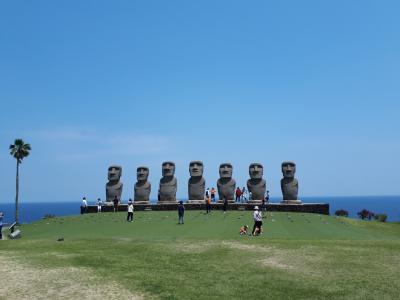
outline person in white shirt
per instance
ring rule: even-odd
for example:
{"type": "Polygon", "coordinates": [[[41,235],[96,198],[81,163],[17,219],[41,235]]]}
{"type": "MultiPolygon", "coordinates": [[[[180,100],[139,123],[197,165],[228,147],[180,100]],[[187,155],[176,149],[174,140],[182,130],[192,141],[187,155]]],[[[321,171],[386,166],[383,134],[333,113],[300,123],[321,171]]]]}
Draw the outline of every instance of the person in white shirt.
{"type": "Polygon", "coordinates": [[[132,203],[128,204],[128,211],[127,220],[128,222],[132,222],[133,220],[133,215],[134,207],[132,203]]]}
{"type": "Polygon", "coordinates": [[[102,202],[100,198],[98,198],[97,201],[97,211],[99,214],[102,210],[102,202]]]}
{"type": "Polygon", "coordinates": [[[252,235],[258,235],[262,233],[262,214],[257,205],[256,207],[255,205],[253,214],[254,224],[252,232],[252,235]]]}
{"type": "Polygon", "coordinates": [[[87,213],[87,202],[86,197],[83,197],[81,205],[81,214],[87,213]]]}

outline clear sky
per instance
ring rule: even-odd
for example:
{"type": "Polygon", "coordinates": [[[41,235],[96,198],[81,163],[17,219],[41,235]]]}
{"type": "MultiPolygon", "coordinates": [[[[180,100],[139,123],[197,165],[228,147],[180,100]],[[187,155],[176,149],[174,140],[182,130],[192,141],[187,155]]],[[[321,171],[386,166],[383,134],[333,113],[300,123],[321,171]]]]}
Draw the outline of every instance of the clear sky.
{"type": "Polygon", "coordinates": [[[98,197],[104,198],[107,168],[111,164],[123,165],[124,199],[132,197],[137,165],[149,166],[153,199],[156,195],[163,160],[172,160],[177,164],[178,197],[185,198],[187,194],[188,165],[191,160],[204,160],[207,186],[215,186],[220,162],[231,162],[234,167],[234,178],[243,187],[248,177],[248,164],[261,161],[271,196],[280,196],[281,161],[288,160],[296,161],[301,196],[370,195],[400,195],[400,36],[399,1],[155,1],[1,1],[0,10],[0,202],[13,202],[15,191],[15,161],[8,153],[9,144],[19,137],[32,144],[32,154],[21,165],[21,201],[79,201],[84,194],[91,200],[98,197]]]}

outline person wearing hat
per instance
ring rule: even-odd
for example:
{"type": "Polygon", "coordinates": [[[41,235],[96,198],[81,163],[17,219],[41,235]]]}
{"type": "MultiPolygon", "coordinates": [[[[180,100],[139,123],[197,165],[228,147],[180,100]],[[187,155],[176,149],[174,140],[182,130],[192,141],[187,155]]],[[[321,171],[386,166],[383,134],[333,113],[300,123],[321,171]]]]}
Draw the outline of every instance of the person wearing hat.
{"type": "Polygon", "coordinates": [[[255,205],[253,214],[254,224],[252,232],[252,235],[257,235],[262,233],[262,214],[260,210],[259,212],[259,207],[255,205]]]}
{"type": "Polygon", "coordinates": [[[183,203],[183,201],[179,201],[178,210],[178,218],[179,216],[178,224],[184,224],[184,213],[185,209],[183,203]]]}

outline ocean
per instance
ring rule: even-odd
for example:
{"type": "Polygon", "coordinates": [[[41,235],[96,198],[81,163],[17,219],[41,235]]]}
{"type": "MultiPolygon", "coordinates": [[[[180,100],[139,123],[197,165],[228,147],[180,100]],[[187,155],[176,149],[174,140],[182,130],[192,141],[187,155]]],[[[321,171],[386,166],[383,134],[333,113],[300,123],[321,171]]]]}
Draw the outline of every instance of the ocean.
{"type": "MultiPolygon", "coordinates": [[[[375,213],[384,213],[388,215],[388,221],[393,222],[400,222],[400,196],[361,196],[357,197],[304,197],[300,199],[305,203],[330,203],[330,214],[333,215],[337,209],[344,209],[348,211],[351,218],[357,218],[357,212],[363,209],[367,209],[375,213]]],[[[63,216],[79,214],[80,212],[80,200],[75,202],[52,202],[46,203],[34,202],[26,203],[22,202],[20,205],[20,223],[28,223],[39,220],[46,214],[50,214],[58,216],[63,216]]],[[[5,213],[4,222],[9,223],[13,222],[14,218],[14,203],[0,203],[0,211],[5,213]]],[[[271,197],[270,203],[280,202],[280,198],[271,197]]],[[[93,201],[89,201],[89,206],[96,203],[93,201]]]]}

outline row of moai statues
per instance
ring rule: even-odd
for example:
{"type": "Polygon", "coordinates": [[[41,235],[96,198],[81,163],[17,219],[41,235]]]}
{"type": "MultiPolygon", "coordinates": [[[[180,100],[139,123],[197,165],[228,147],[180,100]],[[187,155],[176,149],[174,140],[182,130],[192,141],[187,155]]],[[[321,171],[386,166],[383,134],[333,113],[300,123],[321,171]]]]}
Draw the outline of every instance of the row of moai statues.
{"type": "MultiPolygon", "coordinates": [[[[158,193],[158,203],[176,203],[177,181],[175,174],[175,163],[168,161],[162,164],[162,178],[160,179],[158,193]]],[[[202,161],[192,161],[189,165],[189,169],[190,177],[188,181],[188,198],[190,203],[203,203],[205,195],[206,182],[203,176],[204,166],[202,161]]],[[[283,197],[282,202],[288,204],[298,204],[302,202],[298,198],[298,180],[295,178],[296,166],[294,162],[286,161],[282,163],[281,169],[283,176],[281,180],[281,189],[283,197]]],[[[222,163],[219,168],[219,173],[220,177],[217,182],[217,188],[220,202],[226,200],[229,202],[234,202],[236,186],[236,182],[233,178],[233,166],[229,163],[222,163]]],[[[250,178],[247,182],[248,191],[252,194],[252,202],[259,203],[264,199],[266,191],[266,182],[263,178],[263,165],[259,163],[252,163],[249,167],[249,174],[250,178]]],[[[149,172],[149,168],[144,166],[137,167],[137,181],[134,186],[134,202],[139,203],[148,204],[150,200],[151,184],[148,180],[149,172]]],[[[106,202],[113,202],[116,198],[120,201],[122,193],[123,184],[120,180],[122,173],[122,166],[109,166],[108,173],[108,181],[106,185],[106,202]]]]}

